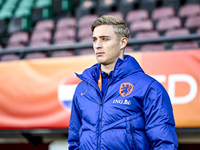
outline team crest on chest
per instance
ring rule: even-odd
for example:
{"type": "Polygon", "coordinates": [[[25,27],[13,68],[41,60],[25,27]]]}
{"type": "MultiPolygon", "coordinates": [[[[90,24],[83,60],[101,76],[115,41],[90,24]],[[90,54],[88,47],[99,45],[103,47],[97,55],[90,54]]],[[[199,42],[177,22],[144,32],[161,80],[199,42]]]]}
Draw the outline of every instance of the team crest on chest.
{"type": "Polygon", "coordinates": [[[126,83],[122,83],[120,86],[119,94],[124,97],[128,95],[132,92],[134,86],[130,83],[128,82],[124,82],[126,83]]]}

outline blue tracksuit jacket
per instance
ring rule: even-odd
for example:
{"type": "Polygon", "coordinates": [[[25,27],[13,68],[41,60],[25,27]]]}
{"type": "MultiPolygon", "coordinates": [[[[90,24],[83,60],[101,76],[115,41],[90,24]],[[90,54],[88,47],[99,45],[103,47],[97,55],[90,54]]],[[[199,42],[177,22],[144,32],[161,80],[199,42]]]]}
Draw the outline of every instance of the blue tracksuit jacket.
{"type": "Polygon", "coordinates": [[[96,82],[99,72],[100,64],[96,64],[90,68],[85,70],[82,75],[77,75],[82,81],[77,87],[73,98],[68,140],[70,150],[134,150],[176,150],[178,146],[177,137],[175,130],[175,123],[173,115],[173,112],[169,97],[166,91],[161,84],[149,76],[145,74],[135,59],[129,55],[125,55],[124,60],[120,59],[117,60],[111,79],[103,96],[96,82]]]}

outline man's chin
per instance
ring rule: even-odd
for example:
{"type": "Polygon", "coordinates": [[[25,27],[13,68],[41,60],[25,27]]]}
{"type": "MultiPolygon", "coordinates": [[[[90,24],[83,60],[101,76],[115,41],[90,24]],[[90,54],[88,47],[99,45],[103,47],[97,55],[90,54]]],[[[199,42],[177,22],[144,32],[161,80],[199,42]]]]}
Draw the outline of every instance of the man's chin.
{"type": "Polygon", "coordinates": [[[102,58],[98,57],[96,58],[98,63],[103,64],[105,63],[105,60],[102,58]]]}

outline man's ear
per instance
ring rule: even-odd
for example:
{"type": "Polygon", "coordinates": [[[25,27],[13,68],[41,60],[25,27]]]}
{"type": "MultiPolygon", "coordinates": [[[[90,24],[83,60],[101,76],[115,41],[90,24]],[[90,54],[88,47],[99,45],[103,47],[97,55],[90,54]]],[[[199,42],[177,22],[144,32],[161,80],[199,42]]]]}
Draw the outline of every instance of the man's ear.
{"type": "Polygon", "coordinates": [[[127,45],[128,39],[126,37],[122,37],[120,43],[121,48],[120,46],[121,51],[122,50],[125,49],[126,45],[127,45]]]}

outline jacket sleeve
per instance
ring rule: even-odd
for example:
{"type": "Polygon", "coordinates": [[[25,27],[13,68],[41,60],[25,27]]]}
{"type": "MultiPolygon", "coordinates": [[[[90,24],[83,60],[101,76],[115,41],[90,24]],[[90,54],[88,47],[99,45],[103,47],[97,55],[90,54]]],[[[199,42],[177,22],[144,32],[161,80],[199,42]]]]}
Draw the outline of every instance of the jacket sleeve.
{"type": "Polygon", "coordinates": [[[143,108],[144,118],[146,123],[145,127],[145,131],[150,144],[153,150],[159,150],[157,149],[168,150],[177,150],[178,146],[177,136],[176,134],[175,127],[175,123],[174,119],[173,112],[169,96],[164,88],[159,82],[155,81],[150,85],[150,86],[146,94],[145,98],[143,102],[143,108]]]}
{"type": "Polygon", "coordinates": [[[72,101],[72,105],[71,114],[69,128],[68,136],[69,150],[78,150],[79,148],[79,130],[81,126],[81,112],[77,104],[77,99],[75,93],[72,101]]]}

